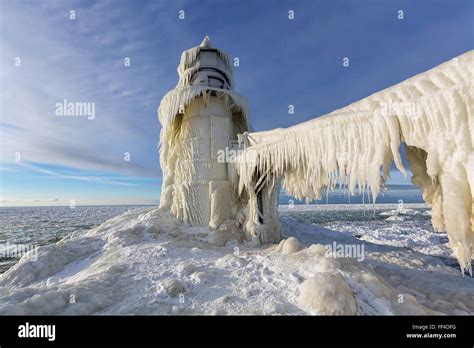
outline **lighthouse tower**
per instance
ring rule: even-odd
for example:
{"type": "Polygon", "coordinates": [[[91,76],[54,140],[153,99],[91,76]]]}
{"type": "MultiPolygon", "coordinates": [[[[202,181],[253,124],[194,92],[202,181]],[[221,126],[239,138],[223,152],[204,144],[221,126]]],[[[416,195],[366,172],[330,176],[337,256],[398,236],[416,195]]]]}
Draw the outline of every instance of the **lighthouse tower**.
{"type": "Polygon", "coordinates": [[[237,135],[249,130],[247,101],[234,91],[233,69],[229,56],[222,51],[211,46],[210,38],[206,36],[200,45],[183,52],[178,68],[179,80],[177,86],[163,97],[158,110],[159,120],[162,126],[160,137],[160,161],[163,172],[163,179],[160,206],[170,211],[179,219],[193,226],[208,226],[215,229],[226,220],[235,216],[242,205],[241,198],[236,192],[234,173],[228,154],[236,150],[237,135]]]}

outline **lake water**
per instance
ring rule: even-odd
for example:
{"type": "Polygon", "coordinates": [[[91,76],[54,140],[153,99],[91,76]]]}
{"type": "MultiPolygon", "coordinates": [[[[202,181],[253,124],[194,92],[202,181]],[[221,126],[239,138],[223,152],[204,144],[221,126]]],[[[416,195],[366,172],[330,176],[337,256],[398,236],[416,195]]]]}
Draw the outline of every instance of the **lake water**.
{"type": "MultiPolygon", "coordinates": [[[[111,218],[132,209],[136,209],[144,206],[78,206],[74,208],[66,207],[0,207],[0,274],[16,263],[21,255],[21,251],[16,253],[10,251],[21,246],[36,247],[55,243],[73,231],[91,229],[111,218]]],[[[384,219],[379,215],[375,216],[366,210],[361,210],[349,212],[339,209],[308,212],[290,211],[282,213],[292,215],[297,219],[309,223],[315,223],[334,228],[342,228],[346,225],[357,226],[370,229],[375,224],[383,224],[384,219]]],[[[377,199],[378,203],[423,203],[420,191],[412,186],[390,186],[387,192],[382,192],[377,199]]],[[[348,196],[347,192],[336,190],[336,192],[328,194],[327,198],[317,202],[317,205],[334,204],[353,204],[368,203],[370,200],[362,195],[348,196]]],[[[280,192],[280,204],[284,205],[293,204],[297,205],[305,203],[280,192]]],[[[420,220],[413,220],[412,224],[423,225],[423,228],[430,229],[429,217],[421,216],[420,220]]],[[[405,225],[409,228],[413,228],[413,225],[405,225]]]]}

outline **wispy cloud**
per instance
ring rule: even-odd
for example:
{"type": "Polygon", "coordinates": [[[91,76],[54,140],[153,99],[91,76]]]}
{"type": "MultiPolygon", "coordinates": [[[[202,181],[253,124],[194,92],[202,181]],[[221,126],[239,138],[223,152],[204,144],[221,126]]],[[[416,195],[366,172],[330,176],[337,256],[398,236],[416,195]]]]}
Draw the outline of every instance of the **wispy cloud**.
{"type": "Polygon", "coordinates": [[[40,166],[29,163],[23,161],[17,163],[18,165],[29,169],[35,172],[45,174],[56,178],[65,179],[78,180],[88,182],[92,182],[110,185],[133,186],[137,186],[137,184],[125,181],[110,178],[106,176],[87,176],[71,175],[65,174],[42,168],[40,166]]]}
{"type": "Polygon", "coordinates": [[[167,87],[158,83],[176,73],[163,64],[155,64],[156,50],[149,45],[163,46],[164,38],[160,35],[151,43],[149,33],[163,32],[175,36],[182,36],[183,26],[168,25],[176,17],[171,15],[174,6],[160,2],[145,2],[142,6],[134,8],[134,13],[123,20],[130,8],[128,3],[101,1],[91,6],[85,6],[83,2],[28,2],[26,6],[2,2],[1,77],[4,88],[0,101],[2,105],[1,122],[2,142],[1,157],[2,163],[14,161],[14,154],[19,153],[26,160],[42,163],[52,163],[74,167],[80,169],[108,171],[121,174],[155,177],[160,175],[156,145],[160,127],[156,117],[156,108],[167,87]],[[95,103],[97,115],[93,121],[83,117],[71,118],[55,116],[55,104],[64,100],[95,103]],[[131,58],[132,67],[125,67],[123,61],[126,56],[131,58]],[[76,10],[76,20],[68,19],[70,9],[76,10]],[[131,161],[126,163],[123,159],[125,151],[130,153],[131,161]],[[151,15],[160,13],[160,21],[151,21],[151,15]],[[21,67],[14,66],[16,56],[21,59],[21,67]]]}

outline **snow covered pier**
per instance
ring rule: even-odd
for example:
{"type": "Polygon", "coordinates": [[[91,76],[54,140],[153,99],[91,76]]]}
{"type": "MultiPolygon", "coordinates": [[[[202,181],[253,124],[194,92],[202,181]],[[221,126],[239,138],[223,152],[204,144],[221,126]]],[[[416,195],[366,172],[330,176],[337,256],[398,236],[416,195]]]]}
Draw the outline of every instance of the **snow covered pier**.
{"type": "Polygon", "coordinates": [[[238,167],[239,181],[239,192],[248,191],[263,192],[263,208],[272,210],[263,212],[264,220],[274,218],[276,209],[273,193],[277,188],[277,182],[282,179],[287,193],[297,198],[321,199],[323,189],[334,189],[338,184],[349,188],[350,193],[369,190],[374,201],[389,175],[392,161],[401,172],[405,173],[399,149],[403,142],[412,174],[411,181],[422,190],[424,200],[432,207],[432,222],[435,230],[448,232],[450,245],[463,270],[467,270],[472,274],[471,260],[474,252],[474,115],[473,82],[474,51],[471,51],[400,83],[326,115],[289,128],[244,134],[247,150],[255,161],[241,161],[238,167]]]}

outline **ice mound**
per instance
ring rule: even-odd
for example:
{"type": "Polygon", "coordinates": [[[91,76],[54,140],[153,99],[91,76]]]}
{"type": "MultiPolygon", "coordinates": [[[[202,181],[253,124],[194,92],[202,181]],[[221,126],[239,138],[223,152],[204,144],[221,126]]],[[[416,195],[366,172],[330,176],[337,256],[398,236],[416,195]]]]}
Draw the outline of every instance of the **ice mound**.
{"type": "Polygon", "coordinates": [[[291,237],[281,242],[281,250],[282,254],[289,254],[294,253],[300,251],[303,247],[299,241],[295,237],[291,237]]]}
{"type": "Polygon", "coordinates": [[[417,215],[421,214],[420,212],[413,209],[405,208],[404,209],[388,210],[390,211],[381,212],[380,215],[383,216],[389,216],[408,215],[417,215]]]}
{"type": "Polygon", "coordinates": [[[175,297],[182,294],[186,293],[187,289],[186,284],[176,279],[171,279],[164,282],[163,288],[169,296],[175,297]]]}
{"type": "Polygon", "coordinates": [[[392,215],[394,216],[391,216],[385,219],[387,221],[405,221],[405,217],[396,215],[392,215]]]}
{"type": "Polygon", "coordinates": [[[301,290],[300,300],[303,305],[308,307],[314,314],[333,315],[353,315],[357,314],[356,302],[351,289],[347,284],[340,276],[328,273],[319,273],[302,283],[301,290]]]}

